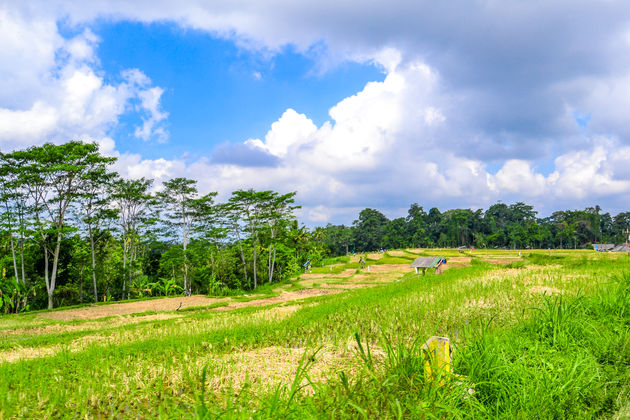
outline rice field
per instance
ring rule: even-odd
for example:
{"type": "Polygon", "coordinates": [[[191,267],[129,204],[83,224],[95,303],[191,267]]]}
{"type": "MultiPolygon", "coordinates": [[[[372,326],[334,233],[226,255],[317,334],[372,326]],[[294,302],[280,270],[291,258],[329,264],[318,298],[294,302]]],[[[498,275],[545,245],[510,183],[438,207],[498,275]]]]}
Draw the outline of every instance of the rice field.
{"type": "Polygon", "coordinates": [[[533,418],[597,417],[622,418],[630,417],[630,255],[577,250],[530,251],[414,249],[364,255],[366,266],[358,267],[359,254],[342,262],[316,267],[286,283],[268,286],[253,295],[224,298],[197,296],[91,306],[0,317],[0,418],[13,418],[533,418]],[[424,343],[431,336],[448,337],[453,345],[453,375],[444,374],[437,380],[426,374],[424,343]],[[416,275],[408,265],[415,257],[430,255],[447,257],[443,274],[416,275]]]}

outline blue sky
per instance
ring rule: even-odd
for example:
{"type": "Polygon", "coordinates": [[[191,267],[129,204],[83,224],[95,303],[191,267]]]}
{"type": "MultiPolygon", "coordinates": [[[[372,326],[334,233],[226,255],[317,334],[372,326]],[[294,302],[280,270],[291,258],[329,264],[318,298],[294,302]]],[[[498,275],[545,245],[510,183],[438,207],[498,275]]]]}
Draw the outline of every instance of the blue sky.
{"type": "Polygon", "coordinates": [[[377,207],[391,217],[403,216],[414,201],[427,208],[485,208],[499,200],[505,202],[526,201],[546,215],[558,209],[575,209],[598,204],[611,213],[630,210],[630,168],[630,6],[624,1],[553,0],[548,2],[461,0],[435,2],[430,0],[282,2],[181,0],[177,2],[32,0],[21,2],[0,0],[0,150],[9,150],[71,139],[99,142],[102,152],[119,158],[115,169],[125,176],[154,178],[158,189],[162,181],[181,176],[197,180],[200,192],[218,191],[221,200],[240,187],[298,192],[302,223],[351,222],[363,207],[377,207]]]}
{"type": "Polygon", "coordinates": [[[214,147],[224,142],[238,142],[264,134],[272,123],[289,107],[306,114],[319,126],[327,120],[329,108],[340,100],[357,92],[369,81],[382,80],[385,76],[375,65],[367,63],[343,62],[323,73],[312,54],[301,54],[289,45],[271,56],[259,52],[240,49],[232,41],[216,38],[206,32],[181,28],[171,23],[100,22],[92,27],[92,31],[102,39],[96,50],[103,70],[115,83],[119,74],[127,68],[140,68],[156,85],[166,87],[162,99],[162,107],[169,112],[168,125],[170,140],[166,144],[149,148],[133,139],[133,130],[139,116],[132,114],[125,115],[117,128],[117,142],[123,151],[142,152],[144,157],[151,159],[162,157],[172,158],[185,154],[199,156],[211,155],[214,147]]]}

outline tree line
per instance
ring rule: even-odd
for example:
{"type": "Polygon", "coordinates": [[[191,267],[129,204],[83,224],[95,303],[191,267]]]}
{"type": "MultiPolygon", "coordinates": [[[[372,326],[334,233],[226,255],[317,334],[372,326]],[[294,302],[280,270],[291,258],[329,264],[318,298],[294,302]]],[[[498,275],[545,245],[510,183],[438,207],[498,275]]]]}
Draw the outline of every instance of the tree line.
{"type": "Polygon", "coordinates": [[[153,179],[125,179],[110,169],[116,158],[102,156],[96,144],[73,141],[61,145],[47,144],[0,155],[0,183],[1,217],[0,262],[3,271],[0,286],[0,308],[5,312],[115,299],[125,299],[149,296],[199,293],[228,294],[232,291],[253,289],[262,284],[279,281],[298,271],[304,258],[322,255],[324,250],[320,243],[311,240],[311,232],[299,225],[294,215],[294,192],[283,194],[273,191],[238,190],[224,203],[215,202],[216,192],[200,195],[195,180],[177,178],[164,182],[160,191],[154,193],[153,179]]]}
{"type": "Polygon", "coordinates": [[[578,211],[559,211],[546,218],[538,218],[532,206],[523,203],[491,205],[487,210],[454,209],[443,212],[434,207],[427,212],[417,204],[411,205],[407,216],[390,220],[376,209],[364,209],[351,226],[333,225],[308,229],[296,220],[295,192],[279,193],[274,191],[236,190],[223,204],[216,201],[217,193],[200,194],[195,180],[183,178],[168,179],[157,191],[152,179],[126,179],[110,169],[116,158],[102,155],[96,144],[72,141],[61,145],[47,144],[0,154],[0,312],[12,312],[83,303],[167,295],[199,293],[225,295],[253,289],[261,285],[284,280],[301,271],[307,261],[314,265],[324,264],[327,257],[386,248],[474,246],[478,247],[541,248],[575,248],[598,242],[622,242],[630,219],[630,213],[621,213],[613,217],[598,206],[578,211]]]}
{"type": "Polygon", "coordinates": [[[621,243],[627,240],[630,223],[630,212],[623,212],[613,216],[602,212],[601,206],[589,207],[583,210],[556,211],[550,217],[538,218],[533,206],[520,202],[512,204],[496,203],[485,210],[453,209],[442,212],[434,207],[427,212],[417,203],[411,204],[407,216],[390,220],[378,210],[368,208],[361,211],[357,220],[350,226],[329,224],[325,228],[324,236],[327,249],[334,255],[342,255],[354,251],[370,251],[382,248],[387,249],[433,247],[450,247],[507,248],[521,249],[528,248],[585,248],[594,243],[621,243]]]}

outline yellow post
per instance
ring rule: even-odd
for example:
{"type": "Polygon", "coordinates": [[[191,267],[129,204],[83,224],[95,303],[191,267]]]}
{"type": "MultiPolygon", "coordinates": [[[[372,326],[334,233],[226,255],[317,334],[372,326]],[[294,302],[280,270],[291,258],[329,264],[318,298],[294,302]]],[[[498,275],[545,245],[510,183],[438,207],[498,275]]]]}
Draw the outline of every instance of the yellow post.
{"type": "MultiPolygon", "coordinates": [[[[425,362],[425,372],[428,380],[433,380],[446,374],[452,373],[451,363],[452,357],[451,345],[448,338],[444,337],[433,336],[425,343],[424,348],[428,356],[425,362]]],[[[444,383],[443,379],[440,380],[440,386],[444,383]]]]}

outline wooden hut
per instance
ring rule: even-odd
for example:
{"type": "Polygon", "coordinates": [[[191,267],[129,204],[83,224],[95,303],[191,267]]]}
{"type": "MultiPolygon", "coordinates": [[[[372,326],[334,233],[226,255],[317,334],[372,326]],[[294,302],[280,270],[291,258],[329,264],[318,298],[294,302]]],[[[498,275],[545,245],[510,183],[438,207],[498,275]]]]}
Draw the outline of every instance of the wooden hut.
{"type": "Polygon", "coordinates": [[[439,274],[441,270],[440,269],[441,265],[446,262],[443,257],[419,257],[409,266],[414,268],[417,274],[421,268],[424,276],[427,268],[434,268],[437,274],[439,274]]]}

